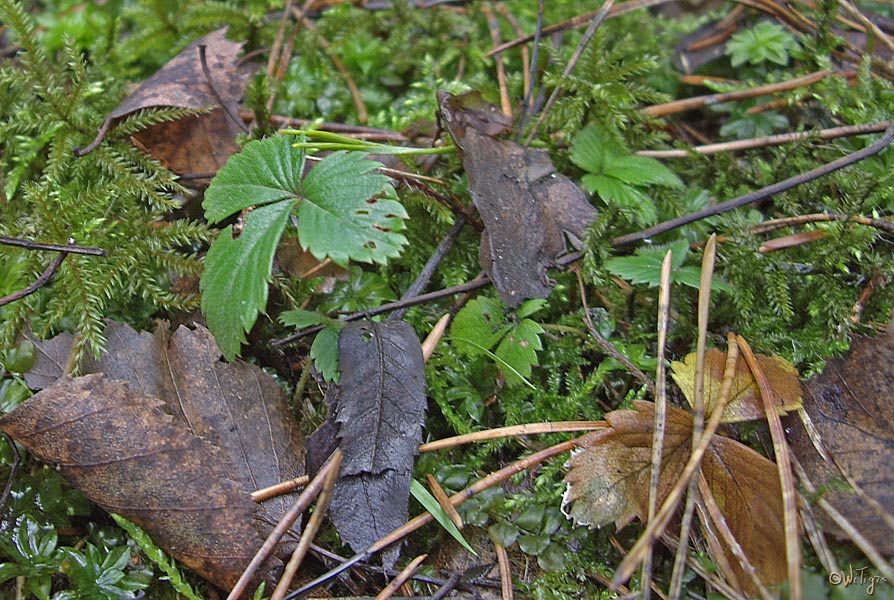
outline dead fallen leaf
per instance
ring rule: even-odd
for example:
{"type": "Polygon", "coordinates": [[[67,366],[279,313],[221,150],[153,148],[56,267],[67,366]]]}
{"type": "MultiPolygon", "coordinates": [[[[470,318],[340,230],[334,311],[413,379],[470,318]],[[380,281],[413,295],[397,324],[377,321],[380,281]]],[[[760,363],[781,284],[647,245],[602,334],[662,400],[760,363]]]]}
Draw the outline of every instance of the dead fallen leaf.
{"type": "MultiPolygon", "coordinates": [[[[338,447],[343,451],[342,476],[336,485],[330,509],[331,519],[342,537],[355,551],[361,551],[405,522],[408,517],[409,488],[414,459],[421,439],[426,404],[424,368],[419,341],[411,327],[402,321],[387,321],[382,323],[360,322],[346,325],[339,334],[339,365],[341,376],[334,397],[334,421],[338,427],[338,447]]],[[[399,546],[383,554],[383,563],[393,565],[399,556],[399,546]]]]}
{"type": "Polygon", "coordinates": [[[111,380],[102,375],[89,375],[73,379],[64,377],[0,419],[0,428],[47,464],[57,465],[62,475],[97,505],[123,516],[145,529],[156,543],[199,574],[218,585],[230,588],[262,542],[253,523],[256,508],[240,484],[220,475],[229,469],[229,457],[219,448],[197,436],[163,410],[162,401],[142,393],[123,382],[111,380]]]}
{"type": "MultiPolygon", "coordinates": [[[[728,402],[723,412],[722,422],[730,423],[751,420],[760,420],[765,418],[763,403],[753,376],[744,358],[739,356],[728,402]]],[[[773,390],[778,413],[783,416],[789,411],[796,410],[801,406],[802,394],[797,369],[782,357],[757,355],[757,359],[773,390]]],[[[713,347],[705,352],[705,380],[704,395],[706,415],[710,415],[718,401],[727,358],[726,353],[713,347]]],[[[694,403],[696,353],[689,353],[682,362],[672,362],[672,376],[692,407],[694,403]]]]}
{"type": "Polygon", "coordinates": [[[476,92],[455,96],[443,91],[438,94],[442,118],[459,151],[473,200],[485,225],[486,235],[482,237],[481,262],[505,302],[514,308],[527,298],[547,298],[552,288],[546,271],[566,249],[566,238],[578,246],[586,228],[597,214],[584,192],[565,176],[558,173],[545,152],[526,148],[513,142],[493,137],[509,128],[506,118],[497,108],[484,103],[476,92]]]}
{"type": "MultiPolygon", "coordinates": [[[[153,333],[137,332],[124,323],[107,322],[107,351],[98,362],[90,359],[81,368],[86,373],[103,373],[109,379],[128,383],[132,391],[163,405],[183,431],[216,447],[222,459],[217,466],[216,476],[234,482],[246,496],[252,491],[302,475],[304,444],[281,388],[272,378],[257,367],[240,361],[223,363],[212,335],[199,325],[194,331],[182,326],[170,335],[162,324],[153,333]]],[[[33,371],[40,375],[26,374],[26,383],[36,388],[62,376],[62,367],[72,342],[71,337],[64,334],[48,341],[35,341],[38,356],[33,371]]],[[[281,496],[264,502],[257,515],[259,531],[265,536],[291,504],[292,496],[281,496]]]]}
{"type": "Polygon", "coordinates": [[[241,129],[231,116],[238,115],[238,106],[249,72],[245,69],[238,69],[236,63],[242,44],[228,41],[225,27],[193,42],[143,83],[108,115],[95,140],[80,153],[87,153],[98,145],[112,127],[128,115],[144,110],[166,107],[200,110],[210,108],[214,109],[206,114],[155,125],[135,134],[133,138],[135,144],[178,174],[214,174],[239,147],[234,140],[241,129]],[[209,84],[200,59],[200,46],[205,46],[206,62],[214,88],[209,84]]]}
{"type": "MultiPolygon", "coordinates": [[[[644,521],[648,513],[648,504],[654,413],[654,403],[637,401],[634,410],[617,410],[607,414],[605,426],[584,437],[584,448],[569,460],[566,481],[569,485],[564,498],[565,511],[578,523],[598,527],[614,522],[619,529],[636,517],[644,521]]],[[[704,457],[701,471],[729,527],[764,584],[776,585],[786,581],[786,569],[781,491],[776,467],[771,461],[732,439],[714,435],[704,457]]],[[[666,434],[658,490],[658,504],[662,503],[682,472],[691,451],[692,419],[690,414],[673,407],[668,407],[666,434]]],[[[734,574],[739,585],[748,588],[749,582],[740,571],[734,574]]],[[[735,558],[723,556],[724,560],[735,565],[735,558]]]]}
{"type": "MultiPolygon", "coordinates": [[[[889,467],[894,451],[894,403],[894,371],[891,366],[894,353],[894,336],[889,334],[873,338],[858,337],[854,340],[850,354],[843,359],[830,359],[823,373],[805,384],[804,410],[814,425],[825,448],[834,460],[880,508],[890,513],[894,504],[894,478],[889,467]]],[[[854,492],[842,490],[848,487],[837,467],[826,463],[816,450],[803,425],[793,417],[788,435],[792,450],[814,485],[823,490],[822,497],[829,502],[841,513],[883,554],[894,555],[894,532],[886,525],[873,506],[854,492]]],[[[825,522],[835,533],[841,531],[826,518],[825,522]]]]}

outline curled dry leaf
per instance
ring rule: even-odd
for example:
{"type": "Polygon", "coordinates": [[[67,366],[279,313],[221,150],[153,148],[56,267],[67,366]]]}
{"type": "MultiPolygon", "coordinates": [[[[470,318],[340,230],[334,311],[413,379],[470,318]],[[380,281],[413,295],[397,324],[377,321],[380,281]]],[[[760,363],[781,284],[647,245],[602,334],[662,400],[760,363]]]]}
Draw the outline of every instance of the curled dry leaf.
{"type": "Polygon", "coordinates": [[[556,171],[546,152],[526,148],[514,142],[494,137],[509,128],[509,120],[495,107],[483,101],[477,92],[456,96],[443,91],[438,93],[442,120],[457,146],[468,179],[469,191],[486,227],[481,246],[481,263],[506,303],[513,308],[526,299],[547,297],[551,291],[551,284],[546,271],[566,249],[566,237],[577,246],[596,214],[585,193],[569,179],[556,171]]]}
{"type": "Polygon", "coordinates": [[[225,27],[191,43],[157,72],[146,80],[108,115],[97,137],[84,152],[89,151],[102,141],[108,130],[127,116],[143,110],[162,108],[178,108],[198,110],[214,109],[204,114],[154,125],[132,136],[135,144],[178,174],[194,174],[213,175],[239,147],[234,140],[241,129],[234,120],[249,72],[237,66],[237,59],[243,44],[227,40],[225,27]],[[206,62],[212,81],[207,80],[200,58],[200,46],[205,46],[206,62]]]}
{"type": "MultiPolygon", "coordinates": [[[[116,490],[130,493],[127,483],[138,472],[149,488],[153,478],[177,477],[185,498],[200,494],[217,480],[226,481],[248,499],[250,492],[303,474],[303,439],[289,409],[284,393],[273,379],[256,366],[239,361],[224,364],[210,331],[198,325],[194,331],[182,326],[171,335],[161,324],[154,333],[137,332],[125,324],[109,322],[106,329],[107,351],[99,361],[89,360],[81,368],[86,373],[103,373],[111,383],[124,385],[133,401],[121,407],[130,417],[124,420],[116,412],[116,398],[83,396],[82,402],[108,402],[108,408],[95,415],[92,421],[81,421],[88,434],[108,420],[108,429],[123,427],[119,435],[110,436],[103,452],[118,452],[125,456],[131,450],[127,440],[139,438],[145,434],[139,427],[140,411],[161,411],[173,416],[173,426],[157,430],[151,442],[161,453],[171,443],[175,449],[183,437],[201,440],[196,458],[211,451],[218,458],[190,476],[190,461],[170,461],[147,454],[144,464],[122,474],[124,482],[103,484],[103,495],[98,496],[83,467],[72,483],[103,507],[127,516],[148,530],[158,544],[178,557],[178,549],[166,543],[167,529],[179,527],[176,519],[165,520],[152,511],[153,497],[128,496],[127,501],[115,500],[116,490]],[[114,508],[127,505],[144,515],[139,519],[114,508]],[[134,419],[134,431],[124,427],[134,419]]],[[[71,347],[72,337],[64,334],[47,341],[35,341],[37,359],[32,373],[26,374],[26,384],[38,389],[62,376],[62,368],[71,347]]],[[[289,495],[268,500],[245,521],[265,536],[291,504],[289,495]]],[[[217,583],[229,582],[233,571],[245,566],[232,558],[225,573],[203,571],[199,573],[217,583]]],[[[75,428],[63,430],[73,439],[59,438],[59,443],[76,443],[81,432],[75,428]]],[[[239,529],[220,522],[220,536],[240,535],[239,529]]],[[[58,462],[34,441],[33,453],[50,462],[58,462]]],[[[65,386],[78,384],[81,378],[54,387],[53,397],[65,392],[65,386]]],[[[176,496],[171,496],[168,510],[176,512],[176,496]]],[[[91,462],[87,448],[79,455],[87,463],[91,462]]],[[[232,541],[236,548],[243,542],[234,537],[232,541]]],[[[14,420],[18,410],[6,417],[14,420]]]]}
{"type": "MultiPolygon", "coordinates": [[[[740,356],[737,361],[729,399],[722,416],[722,422],[735,422],[765,419],[763,404],[756,382],[745,360],[740,356]]],[[[797,371],[790,363],[781,357],[757,355],[757,359],[773,390],[778,414],[785,415],[788,411],[797,410],[802,405],[802,392],[797,371]]],[[[713,347],[705,352],[705,373],[704,396],[706,414],[710,415],[718,402],[727,358],[726,353],[713,347]]],[[[672,362],[672,376],[692,407],[694,403],[696,353],[689,353],[682,362],[672,362]]]]}
{"type": "MultiPolygon", "coordinates": [[[[805,384],[804,410],[813,424],[820,441],[834,463],[828,464],[817,451],[811,438],[802,424],[794,417],[788,429],[791,448],[814,485],[822,490],[822,496],[845,517],[883,554],[894,555],[894,532],[884,522],[894,520],[894,477],[890,468],[891,458],[894,454],[894,402],[894,374],[890,362],[894,354],[894,335],[886,335],[873,338],[856,338],[847,358],[829,360],[823,373],[805,384]],[[868,500],[850,489],[840,471],[847,473],[866,495],[868,500]]],[[[836,534],[841,530],[827,517],[824,521],[836,534]]]]}
{"type": "MultiPolygon", "coordinates": [[[[568,463],[567,484],[564,505],[567,514],[579,524],[599,527],[614,522],[619,529],[636,517],[644,522],[648,513],[654,410],[654,403],[639,401],[634,403],[636,410],[618,410],[607,414],[605,426],[581,438],[583,449],[575,454],[568,463]]],[[[768,585],[780,584],[786,580],[782,502],[777,470],[772,462],[740,443],[722,436],[714,436],[704,456],[701,471],[731,531],[754,567],[761,581],[768,585]]],[[[658,504],[662,503],[682,473],[691,451],[692,419],[690,414],[673,407],[668,407],[665,442],[658,488],[658,504]]],[[[748,590],[749,583],[740,569],[726,574],[748,590]]],[[[736,557],[726,556],[727,563],[737,565],[736,557]]]]}

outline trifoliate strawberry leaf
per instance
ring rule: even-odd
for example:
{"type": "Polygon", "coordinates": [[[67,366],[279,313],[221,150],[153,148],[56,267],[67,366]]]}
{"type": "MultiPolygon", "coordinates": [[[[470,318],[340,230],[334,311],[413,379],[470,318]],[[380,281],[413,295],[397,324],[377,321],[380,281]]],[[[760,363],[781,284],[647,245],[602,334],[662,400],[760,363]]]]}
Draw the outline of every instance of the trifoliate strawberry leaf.
{"type": "Polygon", "coordinates": [[[226,358],[231,361],[238,353],[241,345],[245,340],[245,334],[254,324],[258,314],[266,305],[270,275],[275,251],[295,202],[286,200],[260,207],[248,213],[243,231],[238,238],[233,240],[231,226],[224,229],[209,250],[205,260],[205,269],[200,282],[202,294],[202,310],[220,348],[226,358]]]}
{"type": "Polygon", "coordinates": [[[240,153],[233,155],[219,171],[207,190],[202,204],[208,221],[214,224],[249,206],[257,206],[292,198],[297,200],[300,194],[301,176],[304,168],[305,154],[303,150],[292,147],[293,137],[280,135],[262,140],[249,142],[240,153]]]}
{"type": "Polygon", "coordinates": [[[389,258],[397,256],[407,240],[401,233],[407,213],[397,199],[388,177],[373,172],[383,165],[366,158],[362,152],[337,152],[328,156],[314,167],[304,180],[303,189],[304,198],[299,207],[299,242],[319,260],[331,258],[334,263],[345,266],[349,260],[383,263],[389,258]]]}
{"type": "Polygon", "coordinates": [[[523,383],[523,378],[530,377],[532,370],[532,366],[538,364],[537,352],[543,348],[539,337],[544,330],[539,324],[530,319],[523,319],[512,328],[501,341],[494,353],[514,369],[505,371],[507,384],[523,383]]]}
{"type": "MultiPolygon", "coordinates": [[[[538,364],[537,353],[542,347],[539,335],[544,331],[539,324],[530,319],[522,318],[515,323],[508,320],[503,303],[496,298],[480,297],[470,302],[456,315],[451,326],[451,339],[458,349],[472,356],[484,354],[495,360],[499,368],[505,374],[507,383],[512,384],[524,383],[531,386],[525,378],[531,375],[532,366],[538,364]],[[495,352],[490,351],[496,346],[495,352]]],[[[545,300],[532,300],[523,304],[515,313],[514,319],[519,319],[523,314],[530,315],[544,305],[545,300]]]]}

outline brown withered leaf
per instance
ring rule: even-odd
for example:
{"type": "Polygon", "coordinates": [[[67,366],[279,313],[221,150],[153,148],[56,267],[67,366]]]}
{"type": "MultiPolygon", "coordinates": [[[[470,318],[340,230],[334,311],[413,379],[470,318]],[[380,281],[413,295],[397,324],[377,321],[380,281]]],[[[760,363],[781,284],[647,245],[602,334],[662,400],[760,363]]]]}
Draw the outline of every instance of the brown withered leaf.
{"type": "MultiPolygon", "coordinates": [[[[736,368],[728,402],[723,412],[722,422],[735,422],[765,419],[763,404],[756,382],[744,358],[740,355],[737,360],[736,368]]],[[[802,392],[797,371],[792,364],[780,357],[757,355],[757,359],[772,388],[778,414],[784,415],[789,411],[797,410],[802,405],[802,392]]],[[[705,352],[705,377],[704,390],[705,412],[709,416],[718,402],[727,358],[727,353],[712,347],[705,352]]],[[[680,388],[690,405],[694,407],[695,373],[697,354],[690,353],[680,362],[672,362],[672,377],[680,388]]]]}
{"type": "Polygon", "coordinates": [[[163,403],[120,381],[111,380],[102,375],[89,375],[73,379],[64,377],[0,419],[0,428],[44,462],[57,465],[62,475],[100,507],[123,516],[145,529],[156,543],[203,577],[223,587],[231,588],[262,542],[253,523],[256,508],[240,484],[220,475],[228,470],[229,457],[217,447],[197,436],[163,410],[163,403]]]}
{"type": "MultiPolygon", "coordinates": [[[[583,438],[584,448],[569,460],[566,481],[569,485],[564,498],[565,511],[578,523],[598,527],[614,522],[619,529],[636,517],[643,521],[647,518],[654,415],[654,403],[637,400],[634,410],[617,410],[607,414],[604,426],[583,438]]],[[[773,463],[749,448],[729,438],[714,435],[704,456],[701,471],[728,525],[763,582],[770,586],[786,580],[782,500],[777,470],[773,463]]],[[[665,441],[658,490],[658,504],[662,503],[682,472],[691,452],[692,418],[690,413],[668,406],[665,441]]],[[[748,586],[748,581],[742,576],[737,578],[740,585],[748,586]]]]}
{"type": "Polygon", "coordinates": [[[238,114],[238,102],[242,95],[249,70],[237,68],[236,60],[243,44],[229,41],[223,28],[193,42],[143,83],[108,115],[97,137],[82,153],[87,152],[103,139],[107,131],[125,117],[142,110],[167,107],[201,110],[214,108],[208,113],[152,126],[134,135],[134,143],[175,172],[181,174],[213,174],[225,163],[228,157],[239,149],[235,139],[241,127],[230,117],[238,114]],[[200,46],[205,46],[206,63],[212,79],[213,89],[204,72],[200,58],[200,46]]]}
{"type": "MultiPolygon", "coordinates": [[[[822,486],[824,498],[849,520],[879,551],[887,555],[894,555],[894,534],[873,506],[856,493],[849,490],[838,466],[851,477],[866,494],[890,514],[894,505],[894,477],[890,468],[891,458],[894,454],[894,402],[894,370],[891,365],[894,354],[894,336],[889,334],[873,338],[859,337],[854,340],[850,354],[846,358],[829,360],[823,373],[805,384],[804,410],[814,425],[823,446],[836,464],[827,464],[819,454],[799,419],[792,417],[787,428],[792,450],[814,485],[822,486]]],[[[830,519],[824,519],[824,523],[835,533],[841,532],[830,519]]]]}
{"type": "Polygon", "coordinates": [[[508,128],[508,120],[498,109],[482,101],[480,95],[474,92],[458,96],[440,91],[438,96],[442,120],[458,148],[468,181],[470,193],[485,225],[486,235],[482,237],[481,264],[508,305],[516,307],[525,299],[548,297],[552,283],[545,272],[566,249],[566,239],[577,246],[596,214],[585,193],[569,179],[556,171],[546,152],[526,148],[514,142],[494,137],[508,128]]]}
{"type": "MultiPolygon", "coordinates": [[[[221,448],[228,454],[227,469],[220,474],[240,483],[247,493],[303,474],[304,444],[282,390],[272,378],[256,366],[240,361],[224,363],[211,333],[200,325],[193,330],[181,326],[171,335],[161,323],[154,333],[138,332],[126,324],[109,321],[106,328],[107,350],[99,362],[89,359],[82,367],[82,373],[104,373],[108,378],[128,382],[135,390],[163,401],[169,413],[192,432],[221,448]]],[[[73,338],[63,334],[47,341],[35,340],[37,355],[33,371],[40,373],[39,379],[26,373],[26,383],[35,390],[62,375],[60,356],[66,356],[73,338]]],[[[289,496],[281,496],[264,502],[262,518],[267,523],[276,523],[291,503],[289,496]]]]}

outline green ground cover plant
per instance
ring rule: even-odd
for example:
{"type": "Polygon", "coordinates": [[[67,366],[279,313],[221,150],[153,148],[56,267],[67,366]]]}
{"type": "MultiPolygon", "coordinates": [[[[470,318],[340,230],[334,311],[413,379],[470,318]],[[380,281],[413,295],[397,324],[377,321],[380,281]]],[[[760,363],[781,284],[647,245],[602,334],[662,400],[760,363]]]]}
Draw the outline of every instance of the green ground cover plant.
{"type": "MultiPolygon", "coordinates": [[[[518,138],[546,151],[560,171],[581,185],[598,211],[572,269],[551,269],[552,293],[510,309],[491,286],[400,308],[421,340],[449,313],[453,322],[426,364],[428,405],[424,441],[532,423],[593,420],[652,396],[647,384],[631,372],[631,365],[653,377],[658,365],[656,317],[661,260],[669,248],[673,258],[669,359],[680,359],[695,347],[699,266],[708,234],[720,234],[708,339],[716,345],[735,330],[759,352],[784,357],[806,378],[848,348],[853,335],[883,331],[894,307],[889,232],[850,220],[851,216],[889,222],[894,209],[891,150],[753,205],[619,245],[616,240],[816,168],[872,143],[865,135],[757,146],[739,152],[695,153],[696,135],[724,141],[885,121],[894,111],[892,75],[871,48],[848,56],[836,22],[837,1],[802,7],[816,27],[804,32],[748,13],[719,56],[697,69],[704,82],[681,81],[674,50],[682,37],[725,16],[735,4],[671,16],[656,9],[613,16],[600,25],[570,73],[564,72],[583,33],[578,28],[541,40],[536,56],[514,50],[499,54],[504,75],[498,78],[487,11],[501,15],[502,38],[537,30],[538,3],[522,0],[423,9],[403,0],[373,8],[340,1],[310,10],[278,77],[261,66],[251,80],[242,106],[254,128],[237,140],[241,147],[203,190],[130,142],[139,131],[201,112],[170,107],[141,111],[122,120],[94,152],[76,157],[127,93],[191,42],[226,25],[228,37],[263,57],[285,37],[278,31],[284,5],[273,1],[195,2],[152,0],[89,3],[0,1],[0,237],[103,249],[105,256],[67,254],[46,286],[0,308],[0,412],[7,414],[33,394],[23,379],[35,361],[34,340],[71,332],[75,344],[64,371],[77,375],[81,362],[104,352],[107,318],[151,331],[157,319],[207,324],[226,360],[241,357],[265,368],[288,393],[304,434],[325,420],[327,384],[339,380],[338,331],[354,316],[388,317],[375,311],[404,297],[445,235],[452,243],[424,290],[446,289],[474,280],[481,270],[476,213],[456,149],[439,135],[437,92],[478,90],[489,103],[509,98],[518,111],[527,95],[527,60],[534,60],[534,98],[560,95],[539,126],[537,113],[516,122],[518,138]],[[648,108],[706,93],[740,91],[824,71],[832,74],[776,94],[711,104],[686,113],[652,113],[648,108]],[[779,251],[766,251],[767,239],[808,232],[811,238],[779,251]],[[296,271],[283,249],[292,243],[317,261],[296,271]],[[279,131],[270,117],[304,120],[302,127],[279,131]],[[769,228],[784,216],[834,215],[769,228]],[[638,152],[686,150],[684,158],[655,158],[638,152]],[[312,329],[316,333],[273,348],[270,342],[312,329]]],[[[209,585],[177,565],[139,528],[92,505],[55,471],[8,438],[0,439],[0,481],[10,481],[0,513],[0,596],[46,600],[215,598],[209,585]]],[[[561,459],[544,463],[470,499],[458,510],[467,527],[461,532],[433,528],[407,542],[418,555],[465,536],[479,553],[493,541],[509,550],[518,595],[542,600],[614,597],[604,586],[638,531],[577,528],[562,512],[565,470],[561,459]]],[[[414,468],[415,485],[431,473],[448,493],[570,434],[504,437],[419,455],[414,468]]],[[[39,278],[55,254],[0,244],[0,297],[15,293],[39,278]]],[[[820,581],[820,560],[808,553],[803,577],[817,597],[844,597],[820,581]]],[[[656,551],[652,580],[664,590],[670,585],[673,552],[656,551]]],[[[579,16],[574,3],[546,3],[545,24],[579,16]]],[[[717,594],[690,568],[682,588],[692,598],[717,594]]],[[[770,438],[758,424],[740,436],[757,449],[770,438]]],[[[318,542],[339,552],[337,534],[328,528],[318,542]]],[[[435,577],[450,567],[449,557],[422,571],[435,577]]],[[[855,560],[852,547],[833,548],[843,561],[855,560]]],[[[706,554],[692,555],[710,571],[717,568],[706,554]]],[[[418,594],[432,595],[432,587],[416,582],[418,594]]],[[[638,574],[627,585],[639,590],[638,574]]]]}

